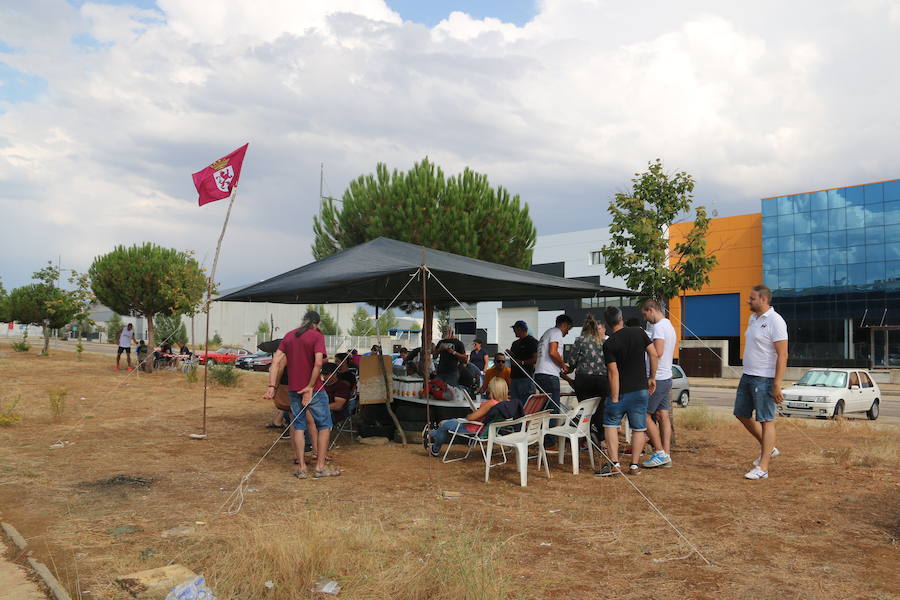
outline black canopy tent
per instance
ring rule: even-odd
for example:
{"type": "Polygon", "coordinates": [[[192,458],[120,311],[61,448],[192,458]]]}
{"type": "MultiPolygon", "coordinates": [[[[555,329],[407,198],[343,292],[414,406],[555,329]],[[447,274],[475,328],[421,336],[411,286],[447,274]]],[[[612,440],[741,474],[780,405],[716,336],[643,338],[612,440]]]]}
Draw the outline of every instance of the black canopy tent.
{"type": "MultiPolygon", "coordinates": [[[[215,301],[232,301],[319,304],[346,302],[363,302],[379,307],[386,307],[391,303],[419,303],[423,306],[424,318],[422,348],[430,348],[433,306],[455,305],[457,300],[463,302],[514,300],[543,300],[635,295],[631,291],[505,266],[382,237],[219,297],[215,301]],[[418,279],[413,285],[410,281],[414,275],[418,279]]],[[[423,352],[423,372],[428,373],[429,352],[423,352]]],[[[425,377],[425,394],[427,399],[429,383],[425,377]]],[[[388,402],[388,410],[399,427],[388,402]]]]}
{"type": "MultiPolygon", "coordinates": [[[[635,295],[630,291],[528,271],[384,238],[378,238],[326,258],[221,296],[216,301],[242,301],[284,303],[324,304],[342,302],[363,302],[384,308],[409,281],[410,275],[425,266],[440,282],[431,277],[426,281],[425,294],[429,304],[455,304],[453,297],[463,302],[511,300],[540,300],[635,295]]],[[[409,285],[396,302],[422,302],[423,286],[409,285]]]]}

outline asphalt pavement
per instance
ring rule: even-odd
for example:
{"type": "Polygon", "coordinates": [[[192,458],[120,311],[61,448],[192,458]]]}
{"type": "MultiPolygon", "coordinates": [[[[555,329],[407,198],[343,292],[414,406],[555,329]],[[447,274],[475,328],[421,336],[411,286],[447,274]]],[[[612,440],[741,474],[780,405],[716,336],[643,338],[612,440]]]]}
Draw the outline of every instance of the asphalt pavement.
{"type": "MultiPolygon", "coordinates": [[[[735,390],[730,388],[718,387],[691,386],[691,404],[702,404],[715,407],[733,407],[735,395],[735,390]]],[[[879,422],[882,418],[895,419],[900,418],[900,396],[886,396],[881,398],[879,422]]],[[[865,414],[846,414],[847,418],[866,419],[865,414]]]]}

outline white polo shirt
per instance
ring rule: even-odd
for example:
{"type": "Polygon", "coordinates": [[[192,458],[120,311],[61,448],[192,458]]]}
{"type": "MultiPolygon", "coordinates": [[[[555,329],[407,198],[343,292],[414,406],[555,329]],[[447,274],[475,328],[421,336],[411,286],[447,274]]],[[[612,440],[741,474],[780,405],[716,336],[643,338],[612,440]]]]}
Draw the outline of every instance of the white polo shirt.
{"type": "Polygon", "coordinates": [[[555,376],[559,376],[561,371],[559,366],[554,362],[550,356],[549,351],[550,343],[555,342],[558,344],[557,351],[562,357],[563,351],[563,336],[561,330],[557,327],[552,327],[543,334],[539,342],[538,356],[535,368],[535,374],[543,374],[555,376]]]}
{"type": "Polygon", "coordinates": [[[745,343],[743,365],[743,372],[747,375],[774,378],[776,370],[777,356],[774,344],[779,341],[788,340],[788,336],[786,324],[783,318],[775,312],[774,308],[770,308],[767,312],[758,317],[754,312],[750,317],[745,334],[745,343]]]}
{"type": "Polygon", "coordinates": [[[663,380],[672,379],[672,365],[677,338],[675,330],[670,321],[666,318],[662,318],[656,323],[652,325],[651,340],[663,339],[664,343],[663,355],[659,357],[656,375],[656,380],[663,380]]]}

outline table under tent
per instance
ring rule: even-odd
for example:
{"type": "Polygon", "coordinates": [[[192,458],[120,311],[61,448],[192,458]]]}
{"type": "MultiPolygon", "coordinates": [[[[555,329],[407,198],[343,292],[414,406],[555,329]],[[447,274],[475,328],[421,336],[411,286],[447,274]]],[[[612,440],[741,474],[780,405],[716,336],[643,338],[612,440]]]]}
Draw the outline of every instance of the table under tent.
{"type": "MultiPolygon", "coordinates": [[[[301,304],[323,304],[347,302],[363,302],[384,310],[393,307],[412,308],[423,312],[422,348],[431,348],[433,310],[484,301],[531,301],[634,295],[630,291],[501,265],[386,238],[376,239],[219,297],[217,301],[233,301],[301,304]]],[[[466,398],[438,401],[431,398],[428,381],[415,377],[394,377],[389,364],[377,360],[384,382],[380,389],[386,400],[385,407],[399,432],[421,430],[421,423],[462,416],[471,411],[466,398]]],[[[429,352],[423,352],[423,372],[428,372],[429,352]]]]}

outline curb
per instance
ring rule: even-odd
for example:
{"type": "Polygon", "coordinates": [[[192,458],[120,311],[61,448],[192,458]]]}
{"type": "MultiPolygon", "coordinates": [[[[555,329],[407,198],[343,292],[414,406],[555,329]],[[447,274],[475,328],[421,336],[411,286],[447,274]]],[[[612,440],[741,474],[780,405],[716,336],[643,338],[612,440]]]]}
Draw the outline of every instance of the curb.
{"type": "MultiPolygon", "coordinates": [[[[48,568],[44,564],[30,556],[26,559],[36,574],[37,574],[56,600],[71,600],[70,596],[48,568]]],[[[2,522],[2,529],[18,548],[23,553],[27,547],[27,542],[23,536],[10,523],[2,522]]]]}

